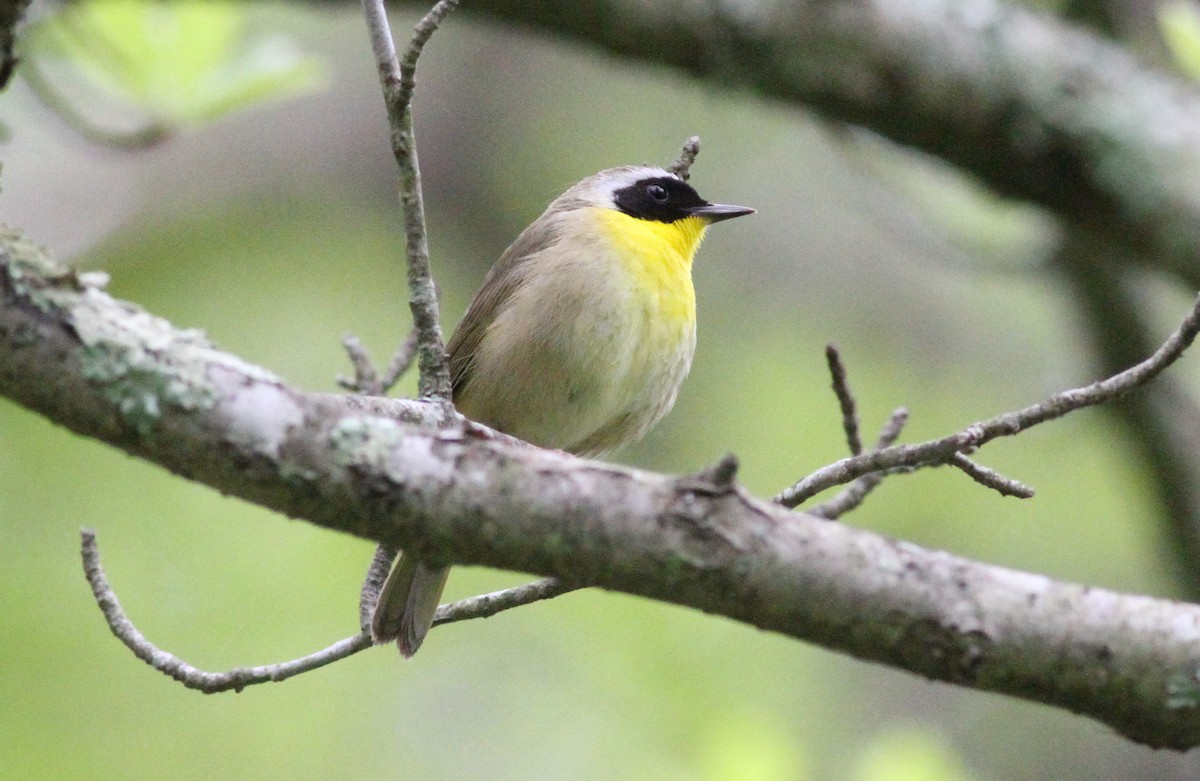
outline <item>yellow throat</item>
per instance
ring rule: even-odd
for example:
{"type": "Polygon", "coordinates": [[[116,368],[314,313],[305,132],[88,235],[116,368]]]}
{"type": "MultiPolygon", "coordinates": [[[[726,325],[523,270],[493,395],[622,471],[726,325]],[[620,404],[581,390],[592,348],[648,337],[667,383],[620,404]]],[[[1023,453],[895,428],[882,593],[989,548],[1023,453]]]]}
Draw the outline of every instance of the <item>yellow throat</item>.
{"type": "Polygon", "coordinates": [[[613,209],[595,208],[594,212],[599,228],[615,248],[624,268],[638,288],[657,297],[660,313],[667,319],[678,324],[689,324],[695,322],[695,299],[691,276],[692,263],[709,222],[701,217],[689,217],[668,223],[634,217],[613,209]]]}

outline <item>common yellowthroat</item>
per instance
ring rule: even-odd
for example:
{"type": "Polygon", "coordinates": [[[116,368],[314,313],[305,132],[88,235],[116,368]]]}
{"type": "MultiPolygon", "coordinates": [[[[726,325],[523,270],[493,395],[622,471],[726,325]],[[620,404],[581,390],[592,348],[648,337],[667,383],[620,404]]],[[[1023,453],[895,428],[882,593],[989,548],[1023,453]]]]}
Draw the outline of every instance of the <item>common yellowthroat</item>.
{"type": "MultiPolygon", "coordinates": [[[[631,166],[607,169],[576,184],[551,203],[543,214],[519,235],[491,269],[447,347],[455,406],[466,417],[534,444],[592,457],[638,439],[671,409],[692,361],[696,337],[695,298],[691,275],[692,261],[709,224],[755,212],[752,208],[708,203],[681,177],[657,167],[631,166]]],[[[430,629],[450,568],[430,567],[404,554],[384,584],[372,622],[372,634],[377,643],[396,640],[402,656],[412,657],[430,629]]]]}

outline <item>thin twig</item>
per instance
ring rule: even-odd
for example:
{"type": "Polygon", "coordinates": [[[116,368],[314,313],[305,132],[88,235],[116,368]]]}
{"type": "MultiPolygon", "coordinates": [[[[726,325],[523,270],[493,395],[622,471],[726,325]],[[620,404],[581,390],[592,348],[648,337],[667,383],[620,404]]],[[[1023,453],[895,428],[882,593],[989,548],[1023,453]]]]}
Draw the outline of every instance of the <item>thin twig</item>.
{"type": "Polygon", "coordinates": [[[457,7],[459,0],[440,0],[415,26],[409,44],[399,65],[400,78],[400,90],[395,101],[406,109],[410,104],[415,88],[415,73],[418,61],[425,46],[449,13],[457,7]]]}
{"type": "Polygon", "coordinates": [[[832,387],[839,403],[843,419],[843,427],[851,455],[860,455],[863,451],[855,399],[849,386],[845,368],[836,346],[829,343],[826,347],[826,357],[832,380],[832,387]]]}
{"type": "Polygon", "coordinates": [[[876,452],[894,444],[908,421],[910,411],[905,407],[899,407],[892,412],[887,423],[881,430],[878,438],[873,448],[876,452]]]}
{"type": "Polygon", "coordinates": [[[958,468],[976,482],[984,486],[992,489],[1005,496],[1011,496],[1019,498],[1032,498],[1036,492],[1030,487],[1016,480],[1006,477],[992,469],[977,463],[961,453],[955,453],[948,462],[952,466],[958,468]]]}
{"type": "Polygon", "coordinates": [[[418,336],[419,396],[446,401],[450,400],[451,386],[438,312],[437,295],[431,276],[422,191],[411,109],[417,61],[424,46],[443,19],[457,4],[457,0],[440,0],[417,25],[401,64],[398,60],[388,24],[383,0],[363,0],[363,9],[384,95],[391,132],[391,144],[399,170],[400,196],[404,213],[409,301],[415,329],[418,336]]]}
{"type": "Polygon", "coordinates": [[[378,372],[365,347],[354,334],[343,335],[343,344],[355,373],[353,379],[342,376],[336,378],[338,385],[346,390],[364,395],[385,396],[411,366],[416,355],[418,346],[417,334],[414,328],[394,353],[382,376],[378,372]]]}
{"type": "Polygon", "coordinates": [[[686,182],[690,177],[690,167],[694,162],[700,150],[700,138],[697,136],[692,136],[684,143],[679,157],[666,169],[671,173],[675,174],[686,182]]]}
{"type": "Polygon", "coordinates": [[[381,395],[381,383],[374,365],[365,347],[355,334],[348,333],[343,336],[342,342],[354,370],[354,378],[348,378],[339,376],[336,381],[344,389],[365,395],[381,395]]]}
{"type": "Polygon", "coordinates": [[[103,571],[95,531],[84,528],[81,532],[81,548],[84,570],[96,600],[113,634],[141,660],[189,688],[209,693],[232,690],[239,691],[249,685],[280,681],[348,657],[372,646],[370,634],[363,634],[343,640],[317,652],[295,660],[263,666],[239,668],[219,673],[206,672],[187,663],[178,657],[155,646],[140,632],[125,614],[103,571]]]}
{"type": "MultiPolygon", "coordinates": [[[[383,0],[363,0],[363,10],[378,71],[390,127],[390,139],[399,174],[399,192],[404,216],[409,304],[413,320],[413,337],[419,368],[418,397],[435,399],[450,404],[452,389],[439,316],[437,291],[432,279],[419,164],[411,109],[417,63],[424,47],[445,17],[457,4],[457,0],[440,0],[416,25],[402,61],[398,61],[383,0]]],[[[378,392],[383,393],[413,360],[407,339],[389,365],[378,392]]],[[[381,569],[386,580],[386,568],[397,554],[396,550],[378,546],[367,577],[370,582],[381,569]],[[381,563],[388,555],[388,565],[381,563]]],[[[365,600],[360,600],[360,612],[365,608],[365,600]]]]}
{"type": "MultiPolygon", "coordinates": [[[[1168,538],[1163,549],[1173,561],[1176,581],[1184,586],[1181,596],[1194,601],[1200,600],[1200,469],[1200,404],[1186,376],[1162,377],[1144,392],[1121,400],[1108,410],[1111,416],[1124,422],[1130,428],[1126,438],[1132,461],[1141,464],[1153,497],[1152,501],[1168,538]]],[[[1153,308],[1146,306],[1143,255],[1119,246],[1079,225],[1065,229],[1053,257],[1053,269],[1064,277],[1094,355],[1094,363],[1107,373],[1128,366],[1155,347],[1153,308]]]]}
{"type": "MultiPolygon", "coordinates": [[[[861,505],[869,493],[882,482],[884,478],[895,472],[877,472],[864,475],[852,482],[830,500],[804,510],[808,514],[831,520],[835,520],[861,505]]],[[[873,450],[877,451],[892,445],[898,438],[908,419],[908,410],[902,407],[894,411],[881,431],[873,450]]]]}
{"type": "Polygon", "coordinates": [[[868,473],[949,461],[957,453],[968,453],[996,438],[1015,435],[1037,424],[1061,417],[1078,409],[1102,403],[1129,392],[1151,380],[1180,357],[1200,331],[1200,297],[1179,326],[1149,358],[1122,372],[1092,384],[1062,392],[1040,403],[973,424],[950,436],[913,445],[897,446],[840,460],[813,473],[777,495],[773,500],[788,507],[794,507],[813,495],[833,486],[846,483],[868,473]]]}
{"type": "MultiPolygon", "coordinates": [[[[188,688],[207,693],[241,690],[252,685],[280,681],[336,662],[373,646],[369,630],[347,638],[315,653],[290,661],[261,666],[237,668],[217,673],[202,670],[155,646],[140,632],[124,612],[103,570],[95,531],[87,528],[81,530],[81,550],[84,572],[97,603],[112,633],[141,660],[188,688]]],[[[477,618],[486,618],[506,610],[573,591],[580,587],[566,585],[554,578],[546,578],[514,588],[462,600],[439,607],[435,619],[435,625],[477,618]]],[[[369,583],[364,585],[364,605],[368,600],[369,583]]],[[[374,596],[378,596],[376,584],[374,596]]]]}
{"type": "Polygon", "coordinates": [[[417,332],[414,328],[397,349],[380,379],[380,395],[385,394],[394,386],[401,376],[408,371],[417,355],[419,345],[417,332]]]}
{"type": "Polygon", "coordinates": [[[885,477],[890,476],[891,472],[873,472],[858,478],[852,482],[827,501],[803,510],[805,514],[833,521],[860,506],[869,494],[883,481],[885,477]]]}
{"type": "Polygon", "coordinates": [[[434,626],[472,619],[489,617],[503,611],[535,602],[556,597],[582,588],[582,586],[565,584],[556,578],[544,578],[521,586],[468,598],[440,606],[435,613],[434,626]]]}

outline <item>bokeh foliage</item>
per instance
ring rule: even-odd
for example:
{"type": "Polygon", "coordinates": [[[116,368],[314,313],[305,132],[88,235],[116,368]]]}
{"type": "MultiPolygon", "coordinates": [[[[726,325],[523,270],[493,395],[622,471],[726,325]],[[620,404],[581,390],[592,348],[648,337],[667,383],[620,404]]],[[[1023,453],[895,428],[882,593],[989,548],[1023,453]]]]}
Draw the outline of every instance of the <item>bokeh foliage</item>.
{"type": "MultiPolygon", "coordinates": [[[[288,683],[208,698],[185,690],[135,661],[106,631],[81,576],[75,550],[79,525],[97,526],[109,573],[130,615],[154,641],[211,670],[292,657],[356,631],[356,594],[372,545],[277,517],[65,433],[8,403],[0,403],[0,588],[7,611],[0,647],[0,777],[62,779],[359,778],[686,779],[932,781],[1189,777],[1196,761],[1137,748],[1086,721],[1045,708],[924,682],[722,620],[621,595],[587,592],[436,632],[412,663],[383,648],[288,683]]],[[[651,470],[694,471],[730,450],[741,456],[746,485],[767,495],[844,451],[821,353],[827,340],[841,345],[869,428],[902,403],[912,410],[909,439],[931,437],[1091,378],[1085,335],[1044,256],[1054,231],[1041,216],[991,199],[935,164],[871,142],[853,141],[797,112],[474,21],[462,14],[436,37],[424,61],[417,106],[435,269],[451,327],[494,256],[555,195],[579,177],[617,163],[670,160],[690,133],[705,139],[693,182],[712,199],[758,206],[760,214],[713,231],[699,257],[700,349],[675,411],[648,439],[618,457],[651,470]]],[[[393,173],[367,39],[353,8],[324,11],[222,5],[224,54],[192,73],[237,70],[240,35],[286,35],[327,68],[327,89],[277,104],[200,97],[190,104],[168,87],[151,113],[210,120],[202,105],[252,104],[218,124],[194,124],[163,149],[119,155],[84,144],[18,86],[3,98],[3,118],[11,127],[0,216],[114,278],[110,289],[309,389],[328,389],[346,367],[338,336],[351,329],[381,358],[407,330],[393,173]]],[[[945,470],[894,479],[846,522],[993,562],[1124,590],[1174,594],[1143,476],[1103,412],[1092,411],[987,449],[982,460],[1038,488],[1034,501],[1002,499],[945,470]]],[[[459,568],[447,591],[450,598],[518,583],[522,575],[459,568]]],[[[1156,290],[1168,322],[1181,297],[1156,290]]],[[[181,37],[172,59],[197,62],[181,37]]]]}

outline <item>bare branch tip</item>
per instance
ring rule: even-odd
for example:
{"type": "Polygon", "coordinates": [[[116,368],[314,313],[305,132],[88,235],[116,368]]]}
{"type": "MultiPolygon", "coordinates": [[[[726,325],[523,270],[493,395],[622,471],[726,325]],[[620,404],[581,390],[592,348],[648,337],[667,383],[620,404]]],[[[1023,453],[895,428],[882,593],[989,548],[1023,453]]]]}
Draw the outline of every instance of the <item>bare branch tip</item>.
{"type": "Polygon", "coordinates": [[[412,89],[412,74],[424,47],[448,15],[459,4],[459,0],[439,0],[422,18],[414,27],[412,36],[401,63],[403,87],[407,90],[407,97],[411,99],[412,89]]]}
{"type": "Polygon", "coordinates": [[[856,401],[850,388],[846,370],[836,346],[828,343],[825,350],[827,362],[831,377],[831,385],[839,404],[843,419],[843,427],[848,447],[852,455],[858,456],[863,450],[856,401]]]}
{"type": "Polygon", "coordinates": [[[890,417],[881,430],[874,450],[881,450],[894,444],[898,439],[909,418],[909,410],[905,407],[899,407],[891,413],[890,417]]]}
{"type": "Polygon", "coordinates": [[[343,334],[342,342],[355,374],[353,379],[340,376],[336,378],[337,384],[348,391],[369,395],[378,395],[377,388],[379,384],[378,373],[366,349],[359,339],[352,333],[343,334]]]}
{"type": "Polygon", "coordinates": [[[95,530],[84,527],[81,531],[81,547],[85,575],[92,589],[94,597],[111,631],[137,658],[187,687],[207,694],[233,690],[240,691],[250,685],[280,681],[334,662],[370,647],[370,635],[362,634],[345,639],[315,653],[290,661],[252,668],[237,668],[221,673],[207,672],[191,665],[175,655],[158,648],[140,632],[124,612],[101,566],[95,530]]]}
{"type": "Polygon", "coordinates": [[[1035,494],[1034,489],[1014,479],[1009,478],[990,468],[977,463],[961,453],[957,453],[947,462],[959,469],[976,482],[983,486],[991,489],[1004,496],[1010,496],[1023,499],[1032,498],[1035,494]]]}
{"type": "Polygon", "coordinates": [[[680,154],[676,160],[668,167],[668,171],[678,176],[686,182],[690,177],[690,167],[695,162],[700,150],[700,140],[699,136],[690,136],[684,144],[680,154]]]}
{"type": "Polygon", "coordinates": [[[701,472],[700,477],[711,484],[715,489],[722,491],[730,490],[734,485],[740,464],[736,456],[731,453],[725,455],[713,466],[701,472]]]}
{"type": "Polygon", "coordinates": [[[414,328],[395,352],[380,381],[380,395],[387,393],[411,367],[417,356],[420,344],[418,330],[414,328]]]}

